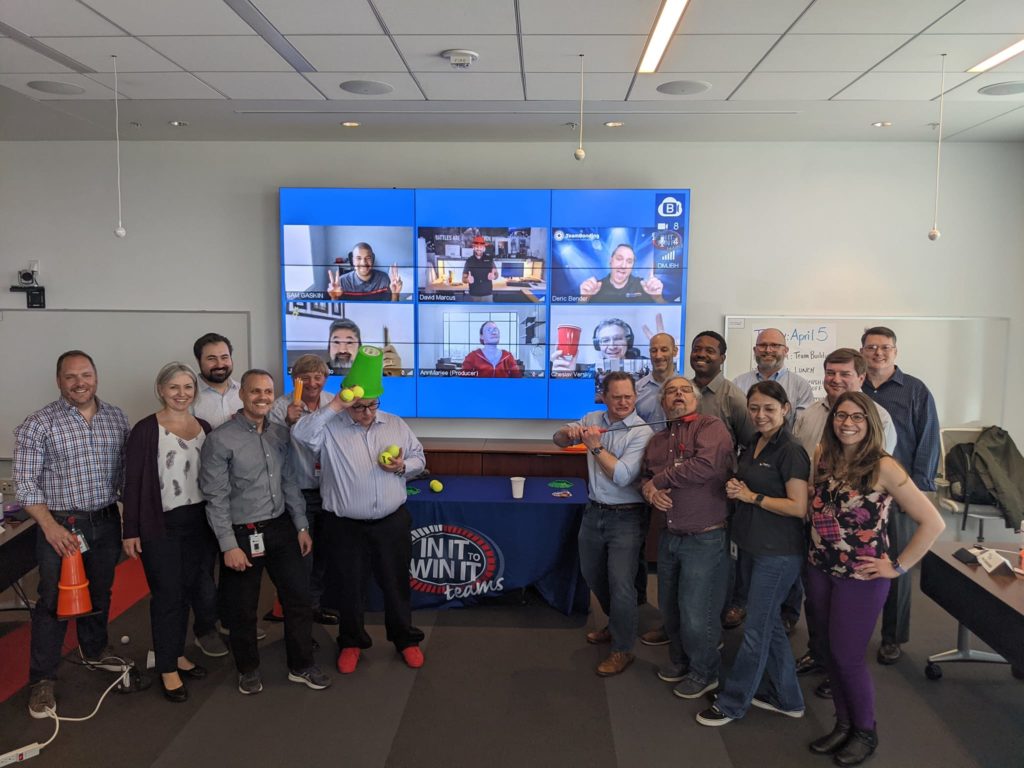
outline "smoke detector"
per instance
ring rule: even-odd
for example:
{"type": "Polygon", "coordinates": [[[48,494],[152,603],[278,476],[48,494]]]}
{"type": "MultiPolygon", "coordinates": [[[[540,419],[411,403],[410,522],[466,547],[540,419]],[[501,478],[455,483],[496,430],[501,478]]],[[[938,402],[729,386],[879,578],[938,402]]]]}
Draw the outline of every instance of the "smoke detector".
{"type": "Polygon", "coordinates": [[[463,49],[449,49],[440,53],[441,57],[448,59],[451,67],[456,70],[468,70],[479,57],[478,53],[474,51],[463,49]]]}

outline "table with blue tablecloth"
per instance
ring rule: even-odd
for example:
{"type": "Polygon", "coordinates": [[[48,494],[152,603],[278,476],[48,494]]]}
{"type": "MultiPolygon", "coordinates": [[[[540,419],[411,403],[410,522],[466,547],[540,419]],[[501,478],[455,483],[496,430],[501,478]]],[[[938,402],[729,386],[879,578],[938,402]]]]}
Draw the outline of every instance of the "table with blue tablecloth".
{"type": "Polygon", "coordinates": [[[413,554],[410,569],[413,609],[454,607],[473,604],[483,598],[503,595],[532,585],[549,604],[566,614],[588,611],[588,589],[579,571],[577,535],[587,496],[586,482],[578,478],[526,477],[523,499],[513,499],[509,477],[470,476],[437,476],[409,482],[407,507],[412,517],[413,554]],[[432,479],[443,484],[442,492],[433,492],[428,485],[432,479]]]}

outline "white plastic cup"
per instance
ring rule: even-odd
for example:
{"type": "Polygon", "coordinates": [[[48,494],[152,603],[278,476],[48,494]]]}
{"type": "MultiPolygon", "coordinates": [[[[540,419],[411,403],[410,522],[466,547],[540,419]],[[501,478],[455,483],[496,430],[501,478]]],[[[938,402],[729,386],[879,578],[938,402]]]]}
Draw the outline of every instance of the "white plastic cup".
{"type": "Polygon", "coordinates": [[[515,499],[521,499],[523,498],[525,482],[526,477],[510,477],[512,492],[512,497],[515,499]]]}

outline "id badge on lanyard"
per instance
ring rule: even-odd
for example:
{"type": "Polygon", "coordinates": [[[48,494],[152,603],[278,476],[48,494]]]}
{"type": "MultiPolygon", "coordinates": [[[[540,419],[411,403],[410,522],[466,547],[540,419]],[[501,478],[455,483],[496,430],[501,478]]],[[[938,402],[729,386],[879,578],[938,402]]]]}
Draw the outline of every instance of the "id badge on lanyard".
{"type": "Polygon", "coordinates": [[[250,524],[246,527],[250,530],[249,538],[250,557],[261,557],[265,555],[265,547],[263,533],[256,530],[254,525],[250,524]]]}

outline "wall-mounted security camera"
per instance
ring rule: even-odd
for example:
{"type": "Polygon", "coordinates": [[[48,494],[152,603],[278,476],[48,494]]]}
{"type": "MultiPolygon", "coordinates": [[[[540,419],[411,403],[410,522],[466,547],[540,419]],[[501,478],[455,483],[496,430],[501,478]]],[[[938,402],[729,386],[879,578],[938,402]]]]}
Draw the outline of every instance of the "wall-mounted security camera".
{"type": "Polygon", "coordinates": [[[17,271],[18,285],[28,287],[37,285],[37,277],[35,272],[30,269],[22,269],[17,271]]]}
{"type": "Polygon", "coordinates": [[[45,308],[45,288],[39,284],[39,261],[32,261],[28,267],[18,270],[16,277],[17,282],[9,288],[11,292],[22,292],[26,293],[27,308],[45,308]]]}

